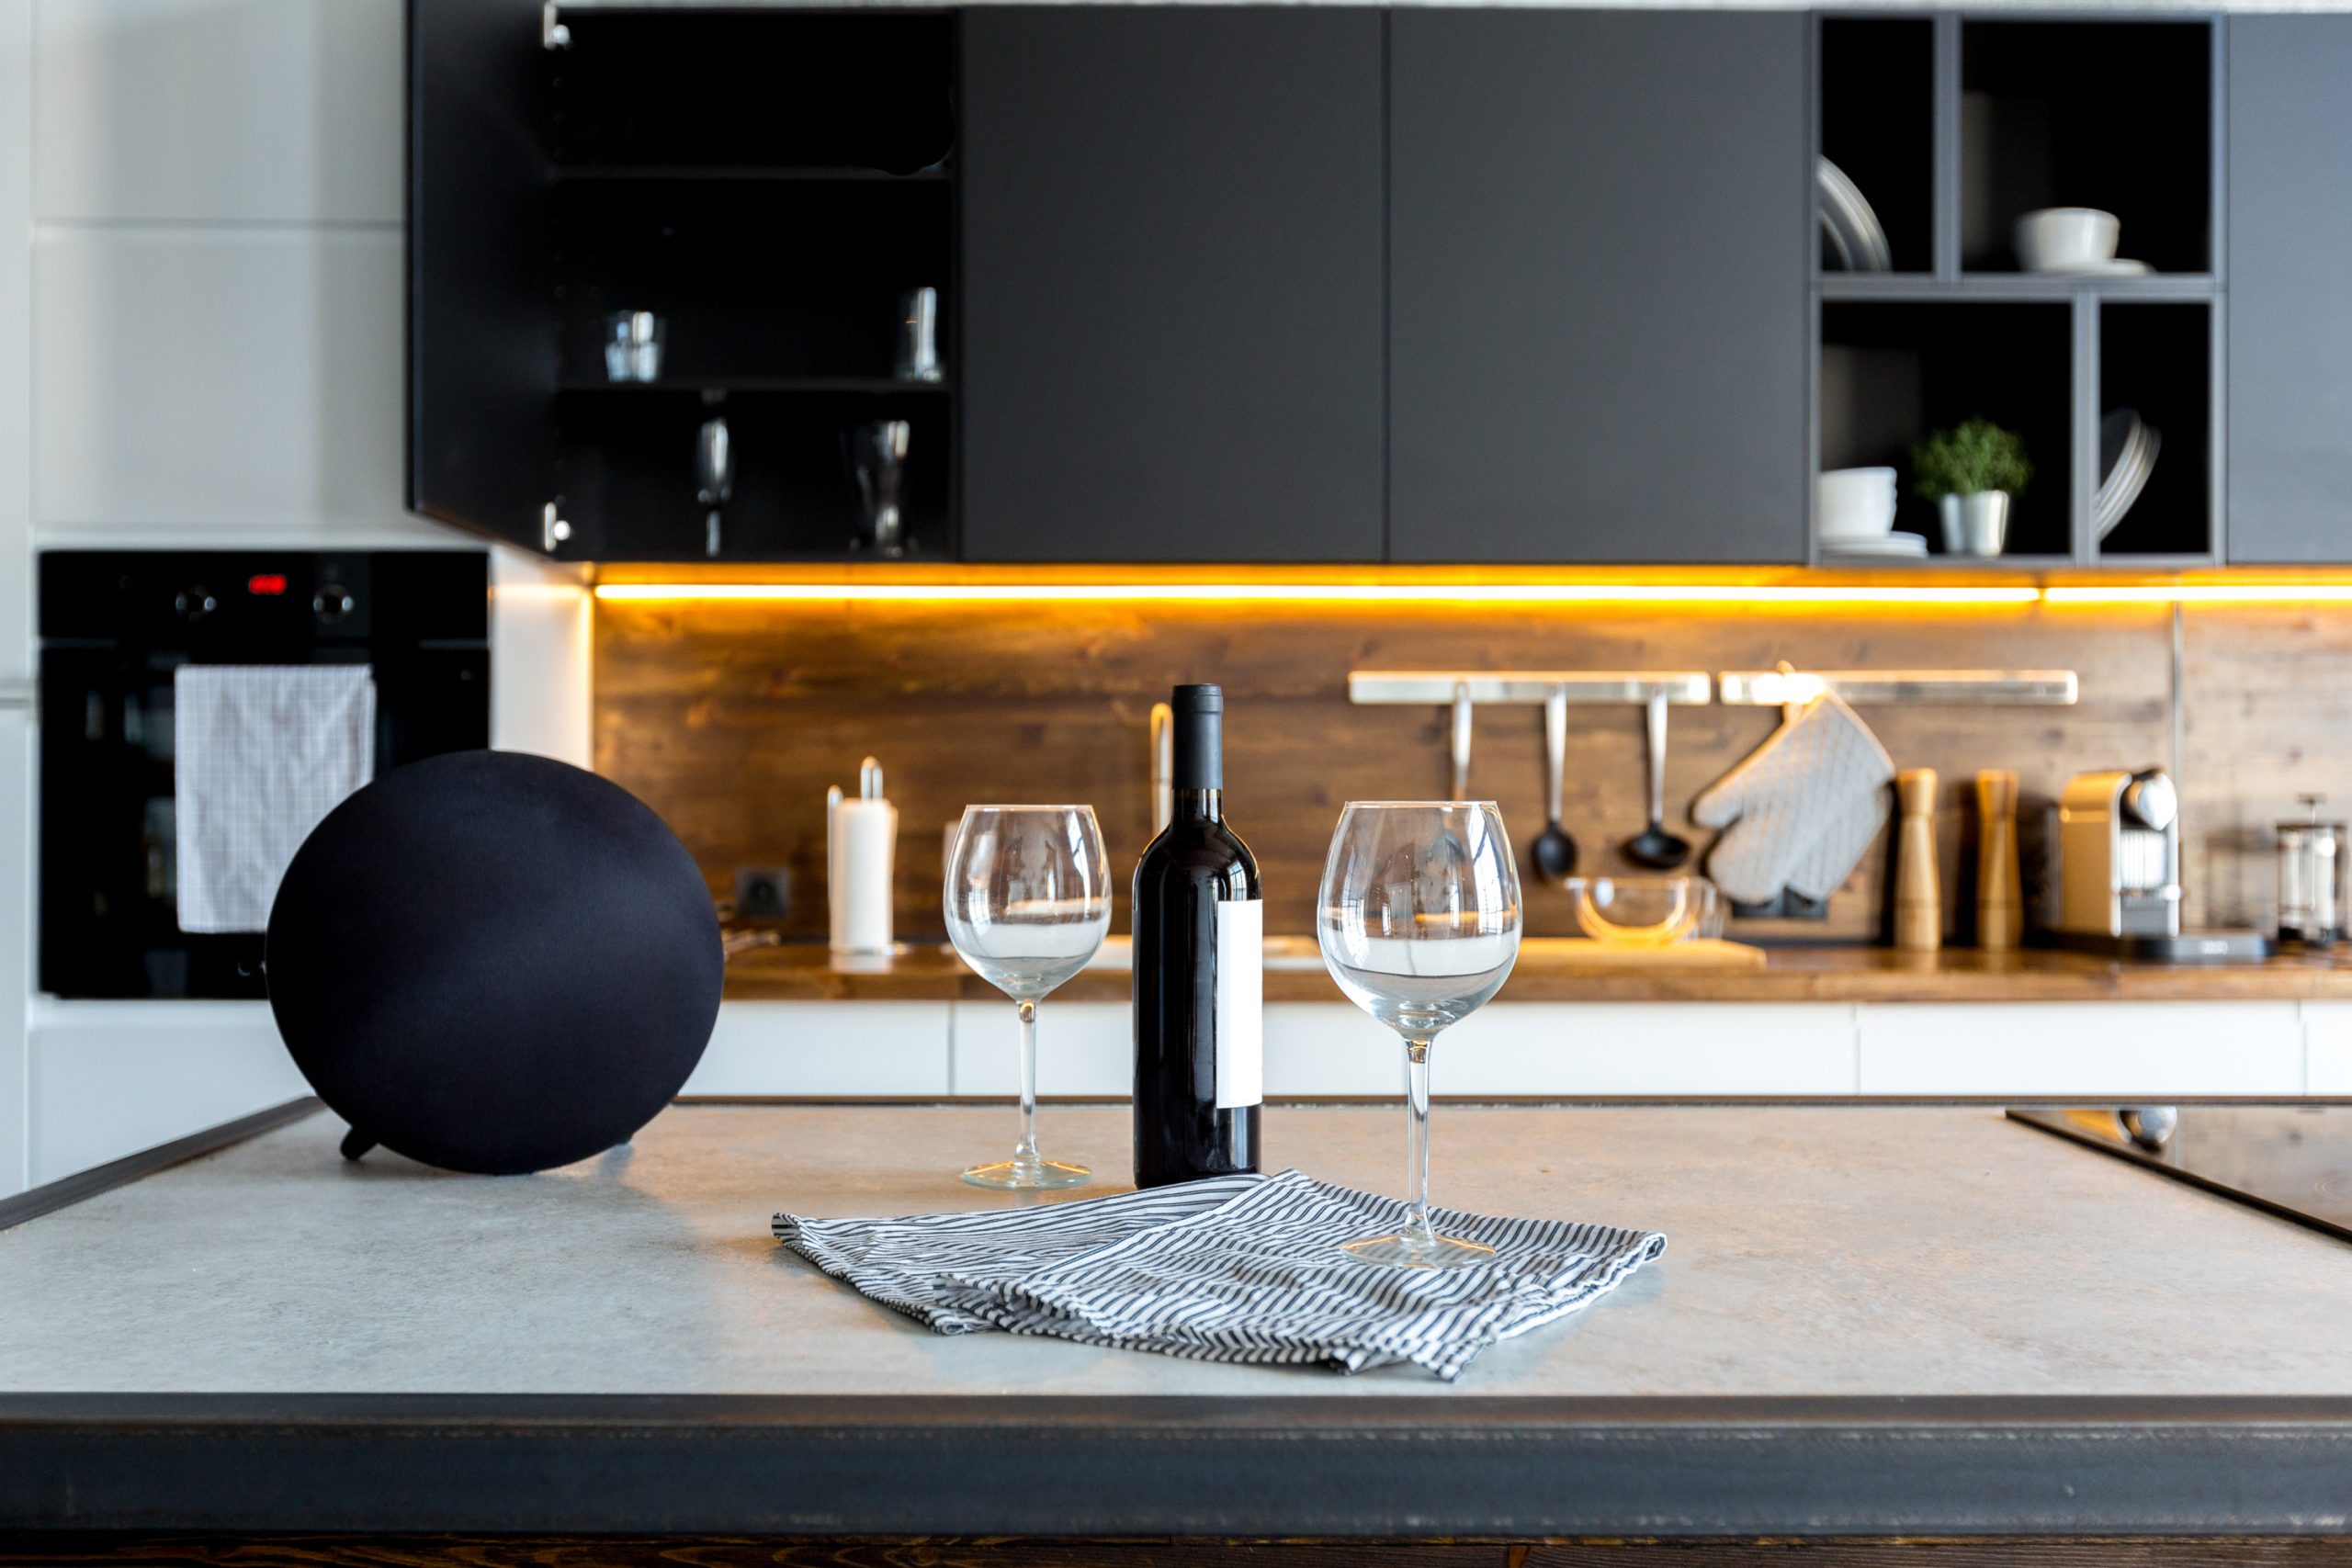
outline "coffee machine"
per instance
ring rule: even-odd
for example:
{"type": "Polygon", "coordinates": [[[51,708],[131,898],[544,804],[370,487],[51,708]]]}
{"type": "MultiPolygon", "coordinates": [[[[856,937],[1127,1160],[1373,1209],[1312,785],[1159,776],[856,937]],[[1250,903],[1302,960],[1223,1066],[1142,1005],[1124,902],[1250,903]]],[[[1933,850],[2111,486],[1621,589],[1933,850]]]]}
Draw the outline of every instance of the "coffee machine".
{"type": "Polygon", "coordinates": [[[2150,961],[2178,963],[2258,959],[2267,955],[2270,944],[2262,934],[2248,931],[2183,933],[2179,805],[2177,790],[2163,769],[2088,772],[2071,778],[2061,795],[2058,816],[2059,895],[2055,936],[2062,945],[2150,961]]]}

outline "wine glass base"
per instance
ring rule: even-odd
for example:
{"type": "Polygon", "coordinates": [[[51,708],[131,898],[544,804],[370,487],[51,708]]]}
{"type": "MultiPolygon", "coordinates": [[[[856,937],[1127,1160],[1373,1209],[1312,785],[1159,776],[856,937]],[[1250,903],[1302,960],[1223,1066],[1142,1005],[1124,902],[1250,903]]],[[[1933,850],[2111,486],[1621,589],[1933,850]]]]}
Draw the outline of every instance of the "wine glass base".
{"type": "Polygon", "coordinates": [[[1494,1257],[1495,1248],[1477,1243],[1439,1236],[1430,1243],[1401,1234],[1342,1243],[1339,1249],[1363,1262],[1396,1268],[1441,1269],[1472,1267],[1494,1257]]]}
{"type": "Polygon", "coordinates": [[[1092,1177],[1088,1168],[1051,1161],[1030,1163],[1008,1160],[968,1168],[961,1173],[961,1179],[968,1185],[990,1190],[1037,1190],[1066,1189],[1086,1184],[1092,1177]]]}

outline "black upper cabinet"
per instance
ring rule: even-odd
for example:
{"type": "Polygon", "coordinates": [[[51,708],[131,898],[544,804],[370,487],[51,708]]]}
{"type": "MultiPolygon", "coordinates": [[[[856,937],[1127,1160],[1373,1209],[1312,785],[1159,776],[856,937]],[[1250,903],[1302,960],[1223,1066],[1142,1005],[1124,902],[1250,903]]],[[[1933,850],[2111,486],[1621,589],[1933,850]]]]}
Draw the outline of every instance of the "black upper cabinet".
{"type": "Polygon", "coordinates": [[[1807,502],[1807,288],[1812,248],[1805,17],[1802,13],[1465,10],[1397,8],[1391,23],[1390,555],[1398,561],[1798,562],[1804,558],[1807,502]]]}
{"type": "Polygon", "coordinates": [[[2228,557],[2235,564],[2352,562],[2352,518],[2345,508],[2352,491],[2352,113],[2346,113],[2346,84],[2352,84],[2352,16],[2233,16],[2228,25],[2228,557]]]}
{"type": "Polygon", "coordinates": [[[974,7],[965,14],[960,171],[964,184],[962,365],[965,555],[979,560],[1377,560],[1382,556],[1382,28],[1379,12],[1320,7],[974,7]]]}
{"type": "Polygon", "coordinates": [[[408,12],[408,504],[419,513],[535,548],[543,547],[557,438],[550,410],[557,366],[555,322],[547,307],[548,152],[543,141],[545,71],[537,0],[411,0],[408,12]]]}

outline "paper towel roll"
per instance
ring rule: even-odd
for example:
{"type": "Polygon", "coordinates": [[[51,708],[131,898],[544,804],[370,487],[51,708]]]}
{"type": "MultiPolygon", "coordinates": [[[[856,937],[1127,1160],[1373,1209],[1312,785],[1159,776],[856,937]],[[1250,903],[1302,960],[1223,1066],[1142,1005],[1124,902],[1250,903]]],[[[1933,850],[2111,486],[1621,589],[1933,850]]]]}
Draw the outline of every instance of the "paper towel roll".
{"type": "Polygon", "coordinates": [[[829,840],[831,949],[836,953],[889,953],[893,944],[892,888],[897,811],[886,799],[844,799],[831,809],[829,840]]]}

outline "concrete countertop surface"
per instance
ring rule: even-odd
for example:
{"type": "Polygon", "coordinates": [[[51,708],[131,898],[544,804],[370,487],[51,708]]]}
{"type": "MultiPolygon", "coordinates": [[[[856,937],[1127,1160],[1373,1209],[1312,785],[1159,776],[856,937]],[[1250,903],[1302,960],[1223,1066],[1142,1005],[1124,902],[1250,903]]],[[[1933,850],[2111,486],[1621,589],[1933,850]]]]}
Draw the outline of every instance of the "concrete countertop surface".
{"type": "MultiPolygon", "coordinates": [[[[0,1529],[1336,1536],[2267,1534],[2352,1526],[2352,1247],[1971,1108],[1440,1106],[1435,1129],[1436,1198],[1450,1206],[1663,1229],[1669,1251],[1585,1313],[1489,1350],[1452,1385],[1403,1367],[1362,1375],[1213,1365],[999,1335],[938,1337],[821,1275],[770,1239],[771,1213],[899,1214],[1002,1205],[953,1175],[1011,1144],[1008,1106],[704,1106],[673,1107],[623,1150],[543,1176],[488,1179],[435,1172],[379,1151],[355,1166],[337,1158],[341,1123],[322,1113],[0,1232],[0,1529]]],[[[1378,1190],[1398,1184],[1403,1125],[1396,1106],[1272,1106],[1267,1160],[1378,1190]]],[[[1128,1154],[1124,1106],[1047,1106],[1041,1129],[1048,1155],[1091,1164],[1115,1190],[1128,1154]]]]}
{"type": "MultiPolygon", "coordinates": [[[[895,1215],[1016,1202],[961,1186],[956,1169],[1010,1149],[1010,1107],[687,1106],[663,1113],[626,1150],[537,1177],[485,1179],[438,1173],[380,1151],[354,1165],[336,1157],[341,1123],[324,1113],[0,1234],[0,1391],[1009,1395],[1278,1394],[1291,1396],[2276,1395],[2352,1394],[2352,1247],[1973,1109],[1440,1107],[1434,1123],[1434,1197],[1445,1206],[1663,1230],[1668,1252],[1586,1314],[1487,1351],[1452,1386],[1405,1368],[1356,1376],[1205,1364],[1002,1336],[939,1337],[823,1276],[770,1238],[772,1213],[895,1215]]],[[[1267,1112],[1266,1161],[1383,1192],[1401,1185],[1403,1116],[1394,1106],[1275,1106],[1267,1112]]],[[[1046,1106],[1040,1113],[1046,1152],[1102,1172],[1098,1191],[1124,1189],[1130,1124],[1124,1106],[1046,1106]]]]}

